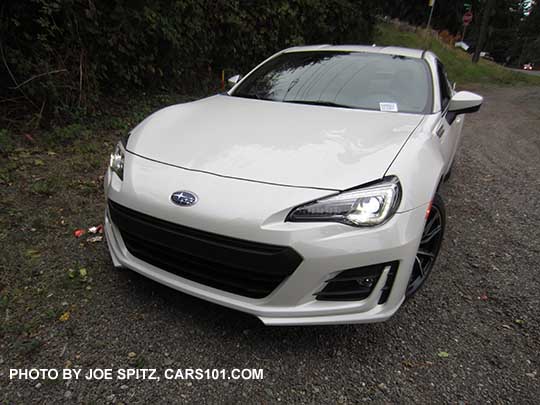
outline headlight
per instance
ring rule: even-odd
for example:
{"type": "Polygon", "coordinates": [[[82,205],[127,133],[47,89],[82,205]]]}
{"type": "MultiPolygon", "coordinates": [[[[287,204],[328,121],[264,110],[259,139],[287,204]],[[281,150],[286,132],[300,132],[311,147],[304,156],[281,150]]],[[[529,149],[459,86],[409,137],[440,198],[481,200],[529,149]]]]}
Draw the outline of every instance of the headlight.
{"type": "Polygon", "coordinates": [[[387,177],[381,181],[364,187],[344,192],[336,195],[311,202],[296,208],[288,215],[287,221],[296,222],[312,222],[327,221],[338,222],[354,226],[362,227],[379,225],[390,219],[397,210],[401,197],[401,187],[399,181],[396,177],[387,177]]]}
{"type": "Polygon", "coordinates": [[[123,180],[124,168],[125,151],[125,147],[123,141],[119,141],[110,157],[110,166],[111,170],[119,176],[119,178],[123,180]]]}

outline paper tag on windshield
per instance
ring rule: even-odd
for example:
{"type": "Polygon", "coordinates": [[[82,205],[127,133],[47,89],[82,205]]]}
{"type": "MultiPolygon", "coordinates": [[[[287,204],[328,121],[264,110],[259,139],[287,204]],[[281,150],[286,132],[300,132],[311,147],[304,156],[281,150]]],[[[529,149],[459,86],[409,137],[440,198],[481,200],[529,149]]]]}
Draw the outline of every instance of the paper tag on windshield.
{"type": "Polygon", "coordinates": [[[387,112],[398,112],[398,108],[396,103],[386,102],[381,102],[379,103],[380,109],[380,111],[387,112]]]}

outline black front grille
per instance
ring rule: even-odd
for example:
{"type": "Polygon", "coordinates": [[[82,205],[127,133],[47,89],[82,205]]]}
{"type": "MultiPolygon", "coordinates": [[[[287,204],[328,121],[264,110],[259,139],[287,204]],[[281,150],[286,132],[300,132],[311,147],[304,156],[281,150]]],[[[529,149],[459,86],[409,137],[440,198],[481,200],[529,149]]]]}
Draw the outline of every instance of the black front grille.
{"type": "Polygon", "coordinates": [[[379,304],[381,304],[385,302],[390,292],[397,268],[397,262],[384,263],[357,268],[345,270],[339,273],[334,277],[326,282],[326,286],[320,291],[315,294],[317,300],[348,301],[353,301],[362,300],[368,298],[383,272],[384,268],[390,265],[391,267],[387,280],[383,289],[379,304]]]}
{"type": "Polygon", "coordinates": [[[109,212],[112,221],[117,227],[129,252],[136,257],[144,261],[171,273],[196,282],[233,293],[253,298],[262,298],[268,295],[286,278],[293,273],[302,261],[302,257],[293,249],[289,247],[265,244],[227,237],[168,222],[130,209],[109,200],[109,212]]]}

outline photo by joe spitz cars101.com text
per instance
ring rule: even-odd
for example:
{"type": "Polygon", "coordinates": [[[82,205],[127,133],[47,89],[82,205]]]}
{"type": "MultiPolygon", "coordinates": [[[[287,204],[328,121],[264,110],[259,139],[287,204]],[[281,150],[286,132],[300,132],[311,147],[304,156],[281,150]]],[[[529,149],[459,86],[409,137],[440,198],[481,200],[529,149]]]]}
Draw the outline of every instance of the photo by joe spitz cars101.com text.
{"type": "Polygon", "coordinates": [[[115,148],[105,180],[106,202],[105,234],[114,266],[128,268],[175,289],[256,316],[268,325],[331,324],[386,321],[421,287],[432,270],[443,240],[446,219],[444,202],[437,190],[451,171],[461,135],[465,114],[479,110],[483,97],[466,91],[455,92],[440,61],[432,52],[395,47],[325,46],[294,47],[275,54],[244,76],[229,79],[234,85],[229,92],[156,111],[132,130],[115,148]]]}

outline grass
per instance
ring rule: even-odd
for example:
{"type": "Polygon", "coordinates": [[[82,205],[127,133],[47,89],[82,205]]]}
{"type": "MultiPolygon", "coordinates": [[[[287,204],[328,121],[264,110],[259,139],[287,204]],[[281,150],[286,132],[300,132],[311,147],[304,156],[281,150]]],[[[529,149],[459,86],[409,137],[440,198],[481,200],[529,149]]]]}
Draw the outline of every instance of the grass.
{"type": "Polygon", "coordinates": [[[392,24],[386,23],[378,25],[375,38],[375,44],[385,46],[400,46],[412,48],[426,48],[426,46],[437,55],[446,67],[450,79],[458,83],[458,85],[465,84],[495,84],[506,85],[525,84],[540,85],[540,77],[533,76],[510,70],[488,60],[481,59],[478,64],[471,63],[471,56],[462,50],[448,45],[433,37],[427,37],[417,32],[409,32],[400,30],[392,24]]]}

